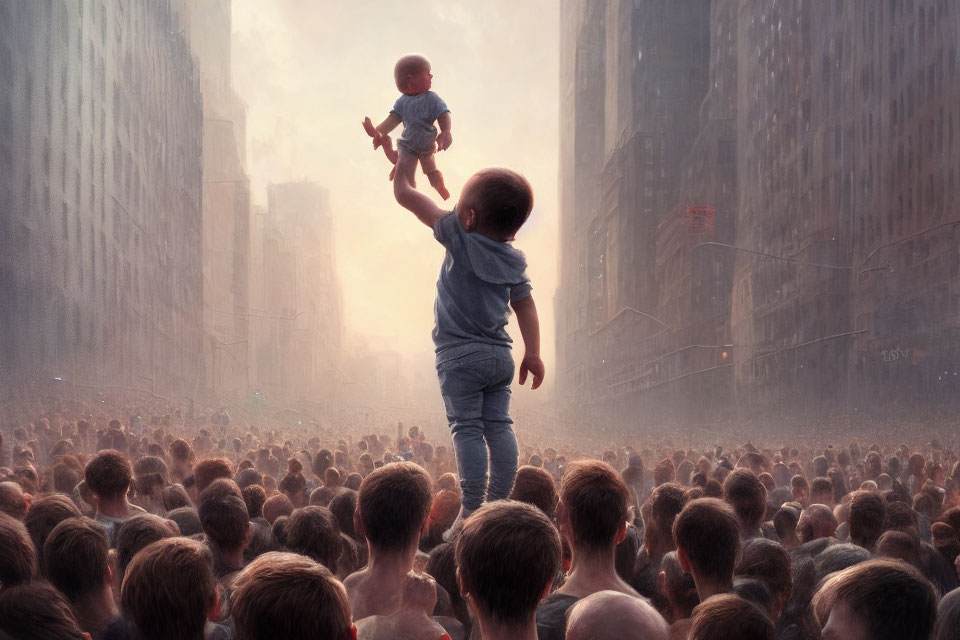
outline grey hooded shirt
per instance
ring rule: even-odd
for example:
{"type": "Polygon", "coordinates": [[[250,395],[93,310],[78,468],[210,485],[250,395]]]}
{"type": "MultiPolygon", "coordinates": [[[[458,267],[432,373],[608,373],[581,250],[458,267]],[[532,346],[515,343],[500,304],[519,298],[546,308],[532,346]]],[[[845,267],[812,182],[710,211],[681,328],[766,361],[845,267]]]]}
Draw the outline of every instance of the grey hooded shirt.
{"type": "Polygon", "coordinates": [[[454,212],[450,212],[434,224],[434,236],[446,249],[436,287],[434,342],[438,354],[449,348],[475,343],[509,348],[512,341],[505,329],[510,311],[508,304],[531,297],[532,287],[526,273],[526,260],[524,254],[509,243],[495,241],[478,233],[469,233],[464,230],[454,212]]]}

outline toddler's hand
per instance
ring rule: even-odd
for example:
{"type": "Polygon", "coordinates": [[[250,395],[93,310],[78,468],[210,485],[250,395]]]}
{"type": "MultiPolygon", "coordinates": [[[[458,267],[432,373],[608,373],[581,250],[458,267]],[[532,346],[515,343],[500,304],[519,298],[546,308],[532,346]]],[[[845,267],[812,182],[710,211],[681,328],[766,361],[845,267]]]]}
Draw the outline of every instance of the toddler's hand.
{"type": "Polygon", "coordinates": [[[373,147],[375,151],[381,145],[382,139],[382,135],[375,127],[369,117],[366,117],[362,124],[366,133],[373,139],[373,147]]]}
{"type": "Polygon", "coordinates": [[[452,142],[452,134],[448,131],[444,131],[437,136],[436,141],[439,151],[445,150],[451,146],[452,142]]]}
{"type": "Polygon", "coordinates": [[[531,389],[537,389],[541,385],[545,375],[545,366],[540,356],[527,354],[522,360],[519,373],[519,383],[522,387],[525,383],[528,373],[532,375],[533,379],[531,389]]]}

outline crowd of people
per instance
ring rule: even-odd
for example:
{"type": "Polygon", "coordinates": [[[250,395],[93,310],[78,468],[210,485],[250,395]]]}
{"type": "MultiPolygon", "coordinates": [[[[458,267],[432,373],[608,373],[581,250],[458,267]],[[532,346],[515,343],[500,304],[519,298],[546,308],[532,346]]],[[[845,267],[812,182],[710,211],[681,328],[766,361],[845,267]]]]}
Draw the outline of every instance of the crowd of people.
{"type": "Polygon", "coordinates": [[[960,449],[955,442],[870,443],[843,442],[817,447],[798,442],[724,445],[698,450],[660,443],[611,446],[588,455],[560,447],[521,446],[521,465],[508,500],[488,501],[453,532],[461,501],[453,451],[430,442],[415,426],[402,433],[325,441],[319,436],[293,437],[289,430],[232,423],[220,418],[189,427],[179,417],[57,419],[5,425],[0,442],[0,639],[338,639],[626,639],[941,640],[960,637],[960,449]]]}

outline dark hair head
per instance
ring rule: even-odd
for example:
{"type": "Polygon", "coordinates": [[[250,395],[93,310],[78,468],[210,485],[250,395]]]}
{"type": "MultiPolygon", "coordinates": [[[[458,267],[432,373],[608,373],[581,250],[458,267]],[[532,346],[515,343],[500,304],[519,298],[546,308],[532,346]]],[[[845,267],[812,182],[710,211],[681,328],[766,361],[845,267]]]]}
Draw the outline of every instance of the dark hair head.
{"type": "Polygon", "coordinates": [[[547,587],[555,578],[560,566],[560,537],[554,526],[540,510],[532,506],[514,501],[499,501],[485,504],[467,519],[456,543],[456,556],[462,587],[472,595],[474,605],[495,622],[509,627],[528,622],[535,614],[537,606],[547,587]]]}
{"type": "Polygon", "coordinates": [[[109,540],[106,533],[98,523],[85,518],[70,518],[61,522],[51,531],[44,544],[42,555],[43,576],[48,580],[72,602],[76,602],[79,598],[93,593],[103,587],[109,577],[109,540]]]}
{"type": "Polygon", "coordinates": [[[28,582],[32,579],[36,564],[36,552],[29,533],[23,523],[6,514],[0,513],[0,586],[3,590],[15,585],[28,582]]]}
{"type": "Polygon", "coordinates": [[[409,77],[417,74],[426,69],[429,69],[431,65],[428,59],[424,55],[413,53],[402,57],[395,63],[394,74],[395,82],[398,90],[402,93],[406,92],[409,77]]]}
{"type": "Polygon", "coordinates": [[[168,512],[166,517],[176,523],[183,537],[188,537],[202,533],[202,528],[196,508],[185,506],[174,509],[168,512]]]}
{"type": "Polygon", "coordinates": [[[254,468],[241,469],[236,475],[235,480],[238,486],[242,489],[252,485],[262,485],[263,481],[262,474],[254,468]]]}
{"type": "Polygon", "coordinates": [[[263,516],[271,525],[279,516],[288,516],[293,513],[294,508],[293,504],[287,496],[283,494],[276,494],[266,499],[263,508],[263,516]]]}
{"type": "Polygon", "coordinates": [[[61,522],[69,518],[78,518],[82,516],[80,510],[72,500],[65,495],[56,493],[43,496],[34,502],[25,516],[23,522],[29,533],[35,549],[42,550],[46,539],[51,531],[61,522]]]}
{"type": "Polygon", "coordinates": [[[755,533],[763,521],[766,509],[767,490],[757,477],[748,469],[737,468],[728,475],[723,484],[723,499],[733,507],[741,523],[743,533],[749,535],[755,533]]]}
{"type": "Polygon", "coordinates": [[[365,536],[371,545],[386,552],[402,550],[418,537],[429,512],[432,499],[430,478],[422,468],[410,462],[398,462],[386,465],[372,472],[363,480],[358,497],[358,509],[365,536]]]}
{"type": "Polygon", "coordinates": [[[457,212],[473,209],[476,213],[478,229],[496,234],[507,240],[512,238],[525,222],[531,213],[533,205],[533,194],[531,185],[523,176],[516,172],[505,168],[489,168],[478,171],[471,178],[472,183],[462,196],[462,200],[457,206],[457,212]]]}
{"type": "Polygon", "coordinates": [[[38,581],[28,584],[10,585],[4,584],[0,592],[0,638],[8,639],[67,640],[81,640],[86,637],[79,626],[70,605],[59,591],[50,584],[38,581]]]}
{"type": "Polygon", "coordinates": [[[861,490],[853,493],[850,502],[849,524],[850,528],[850,541],[872,551],[883,530],[883,524],[885,516],[885,503],[879,493],[861,490]]]}
{"type": "Polygon", "coordinates": [[[527,465],[518,468],[516,479],[510,495],[510,499],[531,504],[541,509],[547,516],[552,518],[555,512],[558,497],[552,476],[544,468],[527,465]]]}
{"type": "Polygon", "coordinates": [[[692,568],[692,573],[706,577],[726,580],[732,578],[740,553],[740,522],[734,510],[726,503],[715,498],[702,498],[687,503],[674,521],[673,534],[677,547],[683,550],[692,568]]]}
{"type": "Polygon", "coordinates": [[[760,538],[755,538],[744,543],[739,564],[735,574],[759,580],[765,584],[773,595],[788,598],[791,592],[792,583],[791,562],[788,552],[779,544],[771,540],[760,538]]]}
{"type": "Polygon", "coordinates": [[[848,568],[871,559],[872,555],[863,547],[849,543],[839,543],[828,546],[816,556],[815,561],[817,579],[822,579],[828,575],[848,568]]]}
{"type": "Polygon", "coordinates": [[[174,535],[166,520],[158,516],[150,514],[139,514],[122,523],[117,532],[116,539],[116,560],[119,575],[117,579],[121,582],[127,567],[137,552],[154,542],[174,535]]]}
{"type": "Polygon", "coordinates": [[[873,640],[928,640],[933,631],[936,618],[938,597],[933,587],[917,570],[901,562],[885,560],[870,560],[833,574],[820,587],[813,600],[813,610],[822,627],[826,624],[832,610],[838,603],[843,603],[863,621],[867,628],[867,636],[873,640]]]}
{"type": "Polygon", "coordinates": [[[115,450],[104,450],[97,454],[87,465],[84,471],[84,477],[87,485],[91,491],[102,498],[115,498],[126,494],[133,476],[133,470],[130,462],[124,454],[115,450]]]}
{"type": "Polygon", "coordinates": [[[180,537],[173,537],[154,542],[137,553],[129,564],[121,586],[120,601],[124,611],[135,623],[146,640],[164,640],[170,638],[201,639],[208,614],[216,602],[217,595],[212,556],[208,548],[196,541],[180,537]]]}
{"type": "Polygon", "coordinates": [[[672,529],[675,518],[681,511],[686,501],[684,490],[680,485],[673,483],[664,483],[655,488],[648,499],[650,506],[651,525],[660,533],[672,539],[672,529]]]}
{"type": "Polygon", "coordinates": [[[283,638],[289,640],[312,640],[316,638],[348,638],[352,627],[350,603],[343,585],[335,579],[329,570],[311,559],[291,553],[270,552],[262,555],[249,564],[236,578],[231,598],[231,608],[237,640],[260,640],[264,638],[283,638]]]}
{"type": "Polygon", "coordinates": [[[249,515],[245,503],[242,498],[230,493],[225,495],[217,495],[213,494],[203,497],[199,501],[197,511],[203,531],[210,542],[221,550],[232,551],[243,545],[246,539],[249,526],[249,515]]]}
{"type": "Polygon", "coordinates": [[[356,538],[356,531],[354,525],[354,516],[357,504],[357,492],[349,489],[343,489],[329,502],[329,509],[335,518],[341,532],[346,534],[352,538],[356,538]]]}
{"type": "Polygon", "coordinates": [[[216,480],[221,478],[225,478],[229,479],[233,477],[233,470],[230,461],[224,458],[203,459],[193,468],[193,474],[195,478],[197,492],[202,492],[212,483],[216,480]]]}
{"type": "Polygon", "coordinates": [[[251,519],[261,517],[263,512],[263,506],[266,500],[266,496],[264,488],[257,484],[253,484],[247,486],[242,489],[242,493],[243,499],[247,507],[248,514],[251,519]]]}
{"type": "Polygon", "coordinates": [[[626,521],[629,491],[617,472],[608,464],[594,460],[573,462],[569,464],[561,480],[560,499],[569,518],[573,538],[572,545],[586,549],[608,549],[614,545],[617,532],[626,521]]]}
{"type": "Polygon", "coordinates": [[[753,640],[774,640],[776,633],[774,624],[765,612],[752,603],[736,595],[730,594],[721,594],[710,598],[698,605],[693,613],[689,638],[693,640],[740,640],[747,637],[753,640]]]}
{"type": "Polygon", "coordinates": [[[328,508],[316,506],[307,506],[294,511],[285,523],[286,542],[285,546],[294,552],[312,559],[328,568],[332,572],[337,572],[337,561],[341,552],[341,544],[339,526],[328,508]]]}

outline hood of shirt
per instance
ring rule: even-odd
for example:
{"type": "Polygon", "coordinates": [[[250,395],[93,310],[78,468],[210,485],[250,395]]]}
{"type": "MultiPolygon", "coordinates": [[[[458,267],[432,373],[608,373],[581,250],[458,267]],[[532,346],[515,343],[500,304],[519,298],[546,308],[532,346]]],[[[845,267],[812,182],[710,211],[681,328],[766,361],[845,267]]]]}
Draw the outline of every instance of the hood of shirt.
{"type": "Polygon", "coordinates": [[[460,227],[466,255],[475,274],[482,280],[491,284],[504,285],[517,284],[523,280],[526,269],[526,263],[525,254],[508,243],[495,241],[479,233],[468,233],[460,227]]]}

